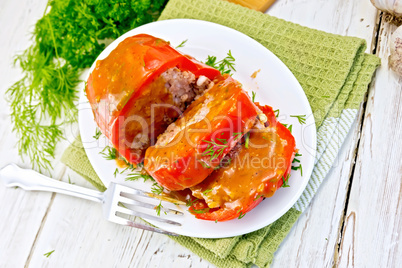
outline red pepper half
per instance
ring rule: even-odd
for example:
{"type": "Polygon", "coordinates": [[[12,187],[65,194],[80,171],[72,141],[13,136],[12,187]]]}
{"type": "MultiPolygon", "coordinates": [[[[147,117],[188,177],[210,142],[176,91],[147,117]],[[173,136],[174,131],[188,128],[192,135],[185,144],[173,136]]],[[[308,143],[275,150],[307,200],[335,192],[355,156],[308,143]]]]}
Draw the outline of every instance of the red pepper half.
{"type": "Polygon", "coordinates": [[[267,106],[258,106],[268,118],[268,123],[263,124],[259,122],[251,129],[246,140],[228,164],[215,171],[206,179],[201,183],[191,188],[193,197],[198,198],[188,210],[199,219],[215,221],[225,221],[240,217],[255,207],[266,197],[271,197],[282,185],[284,180],[287,180],[291,169],[291,165],[295,154],[295,141],[290,131],[280,123],[277,120],[271,107],[267,106]]]}
{"type": "Polygon", "coordinates": [[[200,183],[218,166],[221,160],[254,124],[258,113],[258,109],[238,82],[226,75],[214,80],[215,85],[192,103],[178,120],[167,129],[166,133],[159,137],[155,145],[147,149],[144,162],[144,167],[147,171],[159,184],[172,191],[182,190],[200,183]]]}
{"type": "Polygon", "coordinates": [[[179,115],[177,111],[167,107],[173,104],[172,99],[166,89],[162,80],[157,78],[169,68],[177,67],[182,71],[192,72],[197,78],[201,75],[205,76],[212,80],[218,75],[220,75],[219,71],[182,54],[171,47],[167,41],[144,34],[140,34],[124,39],[104,60],[98,60],[94,69],[87,82],[86,94],[94,112],[95,119],[102,132],[110,139],[116,149],[131,163],[137,164],[142,161],[145,150],[168,125],[162,123],[164,115],[169,116],[173,119],[179,115]],[[166,107],[161,107],[151,112],[151,104],[167,104],[166,107]],[[159,115],[153,117],[150,112],[159,115]],[[136,140],[136,146],[132,146],[136,140]]]}

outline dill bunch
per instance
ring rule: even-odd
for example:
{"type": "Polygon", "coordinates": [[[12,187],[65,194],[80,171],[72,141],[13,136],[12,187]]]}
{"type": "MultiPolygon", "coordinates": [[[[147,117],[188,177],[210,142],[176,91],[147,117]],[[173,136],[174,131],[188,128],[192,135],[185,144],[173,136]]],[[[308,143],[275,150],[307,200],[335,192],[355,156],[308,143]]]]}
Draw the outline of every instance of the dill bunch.
{"type": "Polygon", "coordinates": [[[33,33],[33,44],[21,54],[15,57],[15,64],[21,68],[23,76],[7,90],[6,95],[11,111],[11,119],[14,125],[13,129],[17,134],[19,140],[17,145],[20,155],[28,157],[34,169],[43,170],[50,170],[57,143],[64,137],[63,130],[64,125],[75,121],[77,112],[75,104],[77,97],[79,78],[82,69],[90,66],[99,54],[105,48],[104,39],[114,39],[131,29],[157,19],[167,0],[140,0],[136,1],[124,0],[50,0],[42,18],[36,23],[33,33]]]}

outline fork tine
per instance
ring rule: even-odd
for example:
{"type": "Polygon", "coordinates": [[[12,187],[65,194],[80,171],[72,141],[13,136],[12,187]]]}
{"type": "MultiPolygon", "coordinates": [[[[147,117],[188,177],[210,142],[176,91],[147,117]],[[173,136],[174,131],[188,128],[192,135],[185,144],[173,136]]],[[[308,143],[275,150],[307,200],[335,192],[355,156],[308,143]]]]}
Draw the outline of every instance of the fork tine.
{"type": "Polygon", "coordinates": [[[181,223],[176,222],[171,220],[168,220],[163,218],[150,215],[145,213],[139,212],[132,210],[119,206],[117,206],[115,210],[121,213],[138,217],[145,219],[153,220],[161,222],[178,226],[181,226],[181,223]]]}
{"type": "Polygon", "coordinates": [[[152,193],[129,187],[121,185],[118,185],[119,189],[118,188],[119,191],[124,193],[136,195],[140,195],[145,197],[157,199],[180,205],[185,205],[186,203],[182,201],[172,198],[164,196],[160,196],[152,193]]]}
{"type": "Polygon", "coordinates": [[[147,225],[128,220],[118,216],[113,216],[115,217],[108,219],[111,221],[115,223],[119,224],[136,228],[145,230],[159,233],[174,236],[179,236],[178,234],[160,229],[147,225]]]}
{"type": "MultiPolygon", "coordinates": [[[[119,195],[121,196],[118,199],[118,201],[124,204],[131,205],[135,205],[143,207],[148,208],[155,210],[155,205],[154,205],[136,200],[123,196],[119,195]]],[[[171,209],[167,209],[163,208],[161,210],[168,213],[179,215],[183,215],[183,213],[179,211],[171,209]]]]}

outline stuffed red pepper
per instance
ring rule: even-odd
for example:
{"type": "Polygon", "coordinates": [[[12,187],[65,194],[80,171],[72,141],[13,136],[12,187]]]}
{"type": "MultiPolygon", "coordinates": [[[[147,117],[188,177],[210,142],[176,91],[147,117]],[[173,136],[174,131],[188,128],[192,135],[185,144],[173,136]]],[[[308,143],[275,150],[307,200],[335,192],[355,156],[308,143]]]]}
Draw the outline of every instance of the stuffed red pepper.
{"type": "Polygon", "coordinates": [[[194,202],[189,211],[199,219],[215,221],[225,221],[240,217],[260,203],[264,198],[272,196],[288,177],[291,169],[291,165],[295,154],[295,140],[289,130],[277,121],[274,113],[271,107],[267,106],[260,107],[268,119],[266,123],[258,122],[235,148],[229,153],[219,169],[213,172],[209,177],[199,184],[191,188],[194,202]]]}
{"type": "Polygon", "coordinates": [[[212,85],[211,82],[216,76],[220,75],[219,71],[182,54],[171,47],[167,41],[144,34],[140,34],[128,38],[121,42],[105,59],[96,61],[96,65],[87,82],[86,93],[93,110],[96,122],[103,133],[107,136],[119,153],[130,163],[137,164],[142,161],[146,148],[155,143],[157,137],[165,131],[166,127],[176,119],[195,98],[212,85]]]}
{"type": "Polygon", "coordinates": [[[193,186],[203,181],[219,164],[225,156],[242,137],[255,123],[259,110],[238,82],[226,75],[215,79],[213,86],[191,104],[180,118],[169,126],[165,133],[159,137],[155,145],[147,149],[144,162],[145,170],[160,184],[170,190],[177,191],[193,186]]]}

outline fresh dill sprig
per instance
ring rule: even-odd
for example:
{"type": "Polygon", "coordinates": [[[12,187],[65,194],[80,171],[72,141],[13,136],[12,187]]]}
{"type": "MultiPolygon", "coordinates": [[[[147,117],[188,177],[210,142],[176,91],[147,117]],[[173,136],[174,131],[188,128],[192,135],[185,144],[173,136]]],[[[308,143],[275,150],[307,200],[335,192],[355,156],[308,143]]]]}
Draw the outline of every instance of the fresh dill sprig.
{"type": "Polygon", "coordinates": [[[208,189],[204,191],[203,194],[204,195],[206,195],[214,189],[208,189]]]}
{"type": "Polygon", "coordinates": [[[290,132],[292,133],[292,124],[287,127],[290,132]]]}
{"type": "Polygon", "coordinates": [[[187,39],[183,41],[177,46],[175,47],[177,48],[184,47],[185,43],[189,40],[187,39]]]}
{"type": "Polygon", "coordinates": [[[149,180],[154,181],[154,180],[151,175],[146,174],[142,174],[138,172],[139,173],[131,173],[127,175],[129,176],[124,179],[127,181],[135,181],[139,179],[143,179],[144,183],[145,182],[149,180]]]}
{"type": "Polygon", "coordinates": [[[250,133],[249,132],[245,134],[245,148],[248,149],[249,147],[249,141],[250,133]]]}
{"type": "Polygon", "coordinates": [[[264,196],[261,194],[257,196],[253,201],[255,201],[264,196]]]}
{"type": "Polygon", "coordinates": [[[192,209],[191,212],[197,214],[201,214],[206,213],[211,209],[209,208],[206,208],[202,209],[192,209]]]}
{"type": "Polygon", "coordinates": [[[155,194],[155,195],[159,195],[162,194],[162,193],[164,189],[164,187],[163,187],[157,183],[155,182],[151,188],[151,192],[155,194]]]}
{"type": "Polygon", "coordinates": [[[68,176],[68,183],[73,185],[74,184],[76,183],[71,182],[70,176],[68,176]]]}
{"type": "Polygon", "coordinates": [[[202,141],[209,144],[207,148],[203,153],[202,156],[210,156],[210,161],[212,161],[222,156],[224,152],[225,149],[228,148],[228,144],[229,145],[226,141],[226,143],[219,144],[215,141],[210,141],[204,140],[202,141]]]}
{"type": "Polygon", "coordinates": [[[275,111],[274,109],[275,117],[279,117],[280,110],[278,109],[276,109],[275,111]]]}
{"type": "Polygon", "coordinates": [[[301,165],[301,162],[299,166],[292,166],[291,169],[294,170],[299,170],[300,168],[301,176],[303,176],[302,163],[301,165]]]}
{"type": "Polygon", "coordinates": [[[13,129],[18,138],[17,144],[19,155],[23,158],[28,158],[33,168],[40,170],[50,170],[52,166],[51,162],[54,158],[56,145],[63,139],[62,129],[68,124],[77,121],[77,109],[76,105],[78,80],[82,69],[90,67],[95,59],[106,46],[101,40],[117,38],[130,29],[157,19],[167,0],[143,1],[133,4],[129,0],[89,1],[53,0],[48,2],[42,18],[36,22],[33,32],[33,44],[22,53],[15,57],[15,62],[22,70],[22,78],[11,86],[6,92],[6,98],[10,106],[13,129]]]}
{"type": "MultiPolygon", "coordinates": [[[[163,208],[162,204],[160,203],[162,202],[161,200],[158,206],[155,206],[155,208],[157,216],[160,216],[160,213],[163,208]]],[[[166,210],[165,212],[164,210],[165,216],[167,214],[166,210]]]]}
{"type": "Polygon", "coordinates": [[[92,137],[97,140],[98,140],[102,133],[99,129],[100,128],[96,128],[95,135],[92,137]]]}
{"type": "Polygon", "coordinates": [[[252,91],[252,102],[255,102],[256,92],[252,91]]]}
{"type": "Polygon", "coordinates": [[[100,152],[106,160],[112,160],[117,159],[118,155],[118,154],[117,150],[113,147],[109,146],[107,146],[100,152]]]}
{"type": "Polygon", "coordinates": [[[235,132],[237,133],[233,133],[233,139],[236,140],[242,136],[242,132],[235,132]]]}
{"type": "Polygon", "coordinates": [[[243,214],[241,210],[240,212],[240,216],[239,214],[238,219],[242,219],[246,214],[246,213],[243,214]]]}
{"type": "Polygon", "coordinates": [[[290,117],[297,118],[300,124],[305,124],[306,122],[306,115],[290,115],[290,117]]]}
{"type": "Polygon", "coordinates": [[[289,183],[287,183],[290,176],[290,174],[288,174],[285,180],[284,176],[282,176],[282,180],[283,182],[282,187],[284,188],[289,187],[291,186],[287,184],[289,183]]]}
{"type": "Polygon", "coordinates": [[[211,168],[211,166],[204,162],[200,160],[197,160],[201,165],[203,168],[207,168],[207,169],[211,168]]]}
{"type": "Polygon", "coordinates": [[[188,201],[187,199],[186,206],[189,207],[193,206],[194,203],[200,199],[197,198],[193,200],[190,198],[188,201]]]}
{"type": "Polygon", "coordinates": [[[116,179],[116,177],[119,172],[118,168],[116,168],[114,172],[114,176],[116,179]]]}
{"type": "Polygon", "coordinates": [[[234,66],[235,66],[235,59],[232,54],[230,49],[226,57],[221,60],[217,62],[217,57],[208,55],[207,59],[205,63],[205,64],[210,66],[214,68],[219,70],[222,74],[233,74],[230,72],[234,71],[235,72],[236,70],[234,66]]]}
{"type": "Polygon", "coordinates": [[[51,257],[49,256],[56,250],[53,250],[44,254],[43,255],[47,258],[51,257]]]}

